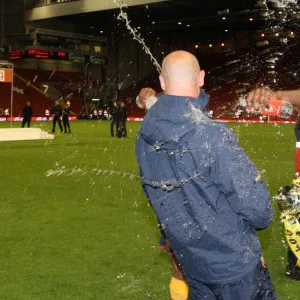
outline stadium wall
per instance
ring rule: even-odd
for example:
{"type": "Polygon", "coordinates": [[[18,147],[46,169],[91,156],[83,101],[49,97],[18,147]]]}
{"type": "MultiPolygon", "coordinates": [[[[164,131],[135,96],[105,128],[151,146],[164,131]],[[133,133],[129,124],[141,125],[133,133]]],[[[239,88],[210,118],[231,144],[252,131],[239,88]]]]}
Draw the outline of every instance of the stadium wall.
{"type": "MultiPolygon", "coordinates": [[[[28,59],[27,59],[25,60],[16,61],[14,64],[16,68],[31,69],[35,69],[33,70],[40,68],[44,70],[51,71],[58,69],[59,71],[72,72],[77,72],[86,71],[81,63],[77,63],[65,61],[44,60],[28,59]]],[[[102,69],[100,65],[96,65],[90,64],[88,67],[87,71],[89,72],[92,77],[100,80],[102,76],[102,69]]]]}
{"type": "Polygon", "coordinates": [[[35,21],[29,22],[27,22],[26,25],[31,27],[40,28],[46,29],[63,31],[68,32],[76,32],[76,29],[77,25],[73,23],[64,21],[62,20],[57,20],[57,18],[54,22],[53,19],[46,19],[42,20],[35,21]]]}
{"type": "MultiPolygon", "coordinates": [[[[113,36],[108,41],[107,51],[108,55],[108,64],[106,67],[106,74],[113,82],[116,78],[120,90],[126,89],[126,88],[147,77],[155,71],[157,71],[149,56],[145,52],[142,46],[128,34],[117,37],[113,36]]],[[[184,49],[193,53],[200,51],[207,51],[208,50],[207,38],[200,34],[194,32],[190,33],[177,31],[175,32],[142,32],[141,35],[144,39],[147,46],[150,48],[153,55],[160,65],[164,57],[169,53],[176,50],[180,50],[184,49]],[[199,48],[195,48],[196,44],[199,48]]],[[[227,48],[235,49],[236,45],[234,39],[229,36],[226,44],[227,48]]],[[[212,34],[212,42],[222,40],[222,35],[217,32],[212,34]]],[[[207,62],[203,61],[201,64],[205,69],[207,62]]],[[[238,44],[237,47],[242,48],[243,44],[238,44]]],[[[242,32],[238,33],[242,36],[246,34],[242,32]]]]}

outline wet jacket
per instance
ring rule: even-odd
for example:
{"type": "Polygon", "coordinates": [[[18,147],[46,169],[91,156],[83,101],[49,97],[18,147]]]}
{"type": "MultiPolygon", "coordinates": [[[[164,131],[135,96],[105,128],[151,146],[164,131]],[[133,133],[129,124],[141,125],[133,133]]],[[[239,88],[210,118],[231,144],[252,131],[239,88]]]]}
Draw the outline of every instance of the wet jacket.
{"type": "Polygon", "coordinates": [[[148,112],[144,120],[136,142],[136,155],[140,169],[143,187],[146,194],[172,247],[176,257],[181,266],[185,276],[209,284],[218,284],[234,282],[256,268],[260,260],[261,249],[256,230],[267,228],[273,218],[273,210],[271,206],[269,194],[256,168],[238,144],[237,140],[231,129],[221,123],[211,120],[204,111],[208,102],[209,98],[203,91],[199,99],[171,96],[166,95],[160,96],[157,102],[148,112]]]}

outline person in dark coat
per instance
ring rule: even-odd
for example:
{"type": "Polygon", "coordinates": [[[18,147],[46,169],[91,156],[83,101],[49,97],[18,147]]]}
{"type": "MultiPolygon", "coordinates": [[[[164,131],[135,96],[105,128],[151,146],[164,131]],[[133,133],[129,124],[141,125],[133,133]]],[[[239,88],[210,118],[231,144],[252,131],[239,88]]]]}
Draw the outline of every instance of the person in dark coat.
{"type": "Polygon", "coordinates": [[[33,114],[33,110],[29,101],[28,102],[27,100],[26,105],[23,109],[23,111],[22,116],[23,114],[22,128],[24,128],[26,123],[27,123],[27,127],[30,128],[31,120],[33,114]]]}
{"type": "Polygon", "coordinates": [[[296,177],[300,177],[300,109],[298,108],[297,107],[298,116],[297,120],[294,131],[295,129],[296,145],[296,160],[295,158],[296,164],[296,177]]]}
{"type": "Polygon", "coordinates": [[[69,104],[67,103],[65,103],[63,109],[63,117],[62,117],[64,129],[64,133],[71,133],[71,131],[69,119],[70,113],[72,113],[71,110],[71,108],[69,104]]]}
{"type": "Polygon", "coordinates": [[[111,136],[114,137],[116,132],[116,136],[118,134],[119,126],[119,112],[117,102],[113,102],[113,106],[110,109],[110,114],[112,118],[111,123],[111,136]],[[116,127],[116,131],[115,132],[114,127],[116,127]]]}
{"type": "Polygon", "coordinates": [[[118,111],[118,132],[117,136],[120,138],[125,137],[127,137],[127,131],[126,122],[127,124],[128,111],[126,107],[124,102],[121,102],[120,105],[120,107],[118,111]]]}
{"type": "Polygon", "coordinates": [[[273,211],[269,194],[256,167],[240,147],[234,134],[226,125],[210,119],[205,111],[210,97],[200,90],[204,83],[205,72],[201,70],[196,57],[186,51],[176,51],[166,57],[162,66],[161,85],[164,93],[147,113],[137,136],[136,147],[136,154],[144,190],[157,216],[164,235],[171,247],[175,258],[189,287],[191,300],[213,300],[220,299],[243,300],[273,300],[277,299],[267,268],[262,262],[262,251],[256,231],[267,228],[272,221],[273,211]]]}
{"type": "Polygon", "coordinates": [[[55,104],[52,108],[51,112],[53,116],[53,127],[52,131],[54,134],[56,127],[56,126],[57,121],[61,132],[63,132],[62,124],[61,122],[62,112],[62,108],[59,104],[59,100],[58,102],[56,99],[55,104]]]}

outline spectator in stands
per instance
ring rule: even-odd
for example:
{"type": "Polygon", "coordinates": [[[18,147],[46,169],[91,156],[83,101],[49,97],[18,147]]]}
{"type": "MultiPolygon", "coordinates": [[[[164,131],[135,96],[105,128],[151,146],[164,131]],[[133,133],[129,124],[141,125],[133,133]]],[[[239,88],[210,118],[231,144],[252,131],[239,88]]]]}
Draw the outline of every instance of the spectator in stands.
{"type": "Polygon", "coordinates": [[[5,114],[6,120],[7,122],[10,115],[9,108],[6,108],[4,112],[5,114]]]}
{"type": "Polygon", "coordinates": [[[33,110],[29,101],[28,102],[27,100],[26,105],[23,109],[23,111],[22,116],[23,114],[22,128],[24,128],[24,127],[27,122],[27,127],[30,128],[31,120],[33,114],[33,110]]]}
{"type": "Polygon", "coordinates": [[[46,109],[45,112],[46,120],[49,121],[50,113],[49,109],[46,109]]]}
{"type": "Polygon", "coordinates": [[[63,129],[61,121],[62,113],[62,108],[59,104],[59,101],[57,100],[56,99],[55,104],[52,108],[51,112],[53,116],[53,126],[52,133],[55,133],[56,125],[57,121],[61,132],[62,134],[63,130],[63,129]]]}
{"type": "Polygon", "coordinates": [[[118,136],[119,138],[123,137],[127,137],[127,129],[126,125],[127,121],[128,111],[126,107],[124,102],[121,102],[120,105],[120,107],[118,111],[118,121],[119,125],[118,132],[118,136]]]}
{"type": "Polygon", "coordinates": [[[93,111],[93,119],[96,120],[98,119],[98,111],[99,110],[95,109],[93,111]]]}
{"type": "Polygon", "coordinates": [[[114,100],[113,105],[110,109],[110,115],[112,116],[111,127],[111,136],[114,137],[115,135],[114,127],[116,127],[116,136],[117,134],[119,129],[118,112],[118,106],[116,100],[115,102],[114,100]]]}

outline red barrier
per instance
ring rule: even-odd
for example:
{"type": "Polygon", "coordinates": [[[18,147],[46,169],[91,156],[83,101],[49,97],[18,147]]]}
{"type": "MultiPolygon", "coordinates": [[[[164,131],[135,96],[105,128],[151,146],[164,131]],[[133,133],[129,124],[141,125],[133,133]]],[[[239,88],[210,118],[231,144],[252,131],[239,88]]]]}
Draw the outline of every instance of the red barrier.
{"type": "MultiPolygon", "coordinates": [[[[215,120],[220,122],[227,123],[264,123],[264,121],[256,120],[243,120],[225,119],[217,119],[215,120]]],[[[278,121],[271,121],[268,123],[286,124],[294,124],[297,122],[295,121],[291,121],[282,120],[278,121]]],[[[143,121],[143,118],[128,118],[128,121],[134,121],[138,122],[143,121]]]]}
{"type": "MultiPolygon", "coordinates": [[[[224,119],[216,119],[216,121],[227,123],[265,123],[264,121],[256,120],[244,120],[224,119]]],[[[21,117],[12,117],[14,118],[8,117],[9,118],[4,117],[0,117],[0,122],[11,121],[16,122],[20,122],[24,119],[21,117]]],[[[286,124],[294,124],[297,122],[295,121],[277,120],[279,121],[271,121],[267,123],[286,124]]],[[[32,121],[47,121],[47,117],[32,117],[32,121]]],[[[141,122],[143,121],[143,118],[132,118],[132,117],[127,119],[128,121],[141,122]]],[[[76,121],[78,120],[76,116],[72,116],[68,118],[71,121],[76,121]]],[[[49,121],[53,121],[53,117],[49,117],[49,121]]]]}
{"type": "MultiPolygon", "coordinates": [[[[0,117],[0,122],[11,121],[15,122],[19,122],[23,121],[23,118],[21,117],[12,117],[14,118],[10,117],[6,118],[7,117],[0,117]]],[[[32,117],[31,121],[47,121],[47,118],[45,117],[32,117]]],[[[78,120],[77,119],[77,117],[69,117],[69,120],[74,121],[78,120]]],[[[53,119],[53,117],[49,117],[49,120],[52,121],[53,119]]]]}

